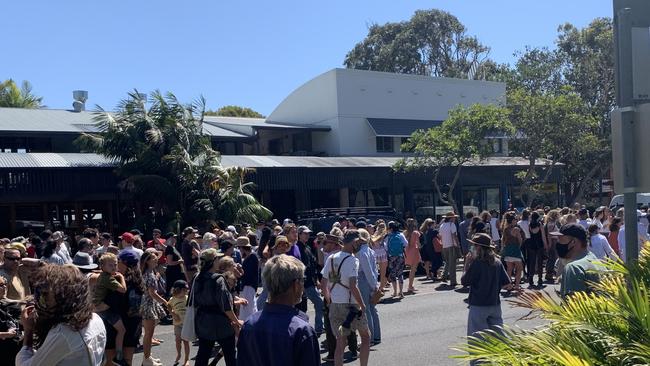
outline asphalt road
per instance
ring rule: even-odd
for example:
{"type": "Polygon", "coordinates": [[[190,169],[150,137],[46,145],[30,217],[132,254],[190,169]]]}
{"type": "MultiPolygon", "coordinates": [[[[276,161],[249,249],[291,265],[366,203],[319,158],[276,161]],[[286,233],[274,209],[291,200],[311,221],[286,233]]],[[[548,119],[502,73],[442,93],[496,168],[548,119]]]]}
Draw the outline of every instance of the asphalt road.
{"type": "MultiPolygon", "coordinates": [[[[457,365],[463,363],[448,357],[457,353],[449,348],[461,344],[466,333],[467,315],[467,305],[463,300],[467,298],[467,294],[457,291],[442,290],[438,283],[416,279],[416,287],[419,291],[414,295],[408,295],[401,301],[383,303],[378,305],[382,330],[382,343],[372,348],[369,364],[374,366],[413,365],[457,365]]],[[[166,342],[153,348],[154,357],[160,358],[164,365],[172,366],[175,356],[174,336],[172,327],[159,325],[156,329],[156,336],[166,342]]],[[[528,312],[524,309],[513,308],[506,302],[502,302],[504,321],[507,325],[529,328],[542,324],[543,320],[518,320],[528,312]]],[[[136,354],[133,365],[140,365],[142,354],[136,354]]],[[[191,347],[191,358],[196,354],[197,347],[191,347]]],[[[347,365],[358,365],[358,361],[350,361],[347,365]]],[[[546,290],[553,290],[554,286],[548,286],[546,290]]],[[[310,316],[314,315],[310,303],[310,316]]],[[[223,359],[218,365],[224,365],[223,359]]]]}

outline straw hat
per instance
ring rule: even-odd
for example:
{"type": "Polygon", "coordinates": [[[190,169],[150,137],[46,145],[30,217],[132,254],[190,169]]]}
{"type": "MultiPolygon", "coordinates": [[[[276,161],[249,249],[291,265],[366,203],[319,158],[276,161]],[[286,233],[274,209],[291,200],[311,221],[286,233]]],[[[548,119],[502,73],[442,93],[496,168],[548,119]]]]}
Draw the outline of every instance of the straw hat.
{"type": "Polygon", "coordinates": [[[447,218],[455,218],[460,217],[453,212],[451,211],[448,212],[442,217],[447,218]]]}

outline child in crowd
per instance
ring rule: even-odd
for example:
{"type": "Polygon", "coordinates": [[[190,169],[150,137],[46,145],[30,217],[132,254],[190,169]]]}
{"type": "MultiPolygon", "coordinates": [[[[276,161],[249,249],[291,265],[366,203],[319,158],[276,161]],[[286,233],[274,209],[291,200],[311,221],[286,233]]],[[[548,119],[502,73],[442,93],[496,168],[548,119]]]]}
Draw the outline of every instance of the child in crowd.
{"type": "Polygon", "coordinates": [[[176,346],[176,358],[173,366],[178,366],[181,356],[181,343],[183,346],[185,358],[184,359],[183,366],[190,366],[189,360],[190,346],[188,341],[181,339],[181,334],[186,311],[186,306],[188,298],[188,294],[189,286],[185,280],[176,280],[172,287],[172,295],[167,304],[173,318],[173,322],[176,346]]]}
{"type": "Polygon", "coordinates": [[[111,292],[116,291],[120,293],[126,293],[127,290],[125,280],[122,274],[117,272],[117,255],[110,253],[104,253],[100,258],[100,266],[101,272],[97,280],[93,297],[93,303],[95,307],[95,311],[104,321],[112,326],[116,332],[116,356],[113,362],[121,366],[129,364],[123,359],[123,341],[126,330],[119,314],[111,310],[109,306],[104,302],[106,298],[111,292]]]}

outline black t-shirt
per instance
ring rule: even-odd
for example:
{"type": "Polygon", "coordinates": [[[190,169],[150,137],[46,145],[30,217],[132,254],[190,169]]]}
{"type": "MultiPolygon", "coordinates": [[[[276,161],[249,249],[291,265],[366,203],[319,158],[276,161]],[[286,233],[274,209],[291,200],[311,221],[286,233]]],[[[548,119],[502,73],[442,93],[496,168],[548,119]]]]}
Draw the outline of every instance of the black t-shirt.
{"type": "Polygon", "coordinates": [[[193,241],[183,240],[181,247],[181,251],[180,253],[185,265],[188,270],[197,270],[198,262],[198,258],[193,258],[193,249],[199,247],[197,242],[193,241]]]}
{"type": "MultiPolygon", "coordinates": [[[[181,256],[174,246],[168,245],[165,249],[165,254],[164,252],[165,257],[171,255],[173,261],[177,261],[180,260],[181,256]]],[[[166,268],[166,272],[167,274],[172,273],[180,273],[182,272],[181,263],[173,265],[168,264],[166,268]]]]}
{"type": "Polygon", "coordinates": [[[503,265],[500,260],[496,259],[491,265],[489,262],[481,260],[473,260],[466,273],[461,277],[461,283],[466,286],[470,286],[470,292],[468,301],[469,305],[482,306],[492,306],[500,304],[500,292],[502,287],[510,283],[509,277],[503,265]]]}

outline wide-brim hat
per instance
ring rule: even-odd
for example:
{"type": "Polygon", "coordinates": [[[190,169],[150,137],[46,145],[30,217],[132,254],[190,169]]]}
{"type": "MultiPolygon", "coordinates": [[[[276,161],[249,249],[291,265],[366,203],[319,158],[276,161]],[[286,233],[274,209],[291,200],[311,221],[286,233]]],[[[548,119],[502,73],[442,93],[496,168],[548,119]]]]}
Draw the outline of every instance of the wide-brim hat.
{"type": "Polygon", "coordinates": [[[92,262],[92,258],[88,253],[82,252],[77,252],[74,257],[73,260],[72,264],[81,269],[89,270],[93,270],[97,268],[98,268],[98,264],[92,262]]]}
{"type": "Polygon", "coordinates": [[[330,234],[326,234],[325,237],[325,241],[328,242],[333,242],[338,244],[342,243],[342,238],[338,236],[330,234]]]}
{"type": "Polygon", "coordinates": [[[250,248],[253,246],[250,244],[250,240],[249,238],[245,236],[241,236],[236,239],[236,246],[239,247],[245,247],[250,248]]]}
{"type": "Polygon", "coordinates": [[[467,239],[467,241],[471,244],[485,247],[494,249],[496,246],[492,241],[491,237],[488,235],[484,233],[478,233],[473,236],[472,239],[467,239]]]}
{"type": "Polygon", "coordinates": [[[444,215],[442,216],[445,218],[455,218],[460,217],[454,213],[455,212],[450,211],[448,212],[444,215]]]}

